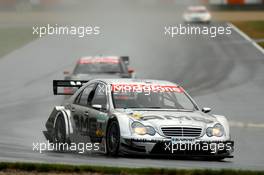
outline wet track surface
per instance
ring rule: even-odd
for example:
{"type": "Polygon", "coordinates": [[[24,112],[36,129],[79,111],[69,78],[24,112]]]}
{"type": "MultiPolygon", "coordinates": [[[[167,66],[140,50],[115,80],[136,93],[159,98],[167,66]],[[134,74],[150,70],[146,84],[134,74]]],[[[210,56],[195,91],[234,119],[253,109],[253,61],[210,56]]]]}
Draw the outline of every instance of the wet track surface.
{"type": "MultiPolygon", "coordinates": [[[[253,127],[231,126],[232,136],[235,141],[235,157],[222,162],[215,162],[195,160],[189,160],[141,158],[109,158],[102,155],[82,155],[75,153],[64,153],[46,152],[41,154],[32,150],[32,143],[45,141],[41,132],[53,106],[61,103],[63,98],[52,96],[52,79],[63,79],[63,70],[72,68],[77,58],[84,55],[129,55],[131,59],[131,67],[135,68],[138,77],[171,80],[179,83],[194,96],[200,106],[208,106],[213,108],[213,113],[226,115],[230,121],[259,124],[264,123],[263,111],[264,83],[264,55],[235,31],[230,35],[213,38],[206,36],[181,36],[173,38],[164,35],[164,26],[175,25],[180,22],[181,11],[174,10],[169,4],[157,7],[153,4],[143,8],[136,4],[116,4],[112,6],[109,4],[98,13],[99,5],[79,20],[75,24],[97,25],[101,27],[101,35],[82,38],[67,36],[49,36],[36,40],[25,46],[0,59],[0,161],[32,161],[36,162],[85,164],[111,166],[142,167],[197,168],[226,168],[249,169],[263,169],[264,159],[263,155],[264,135],[264,128],[259,125],[253,127]]],[[[215,22],[211,25],[219,26],[228,24],[215,22]]]]}

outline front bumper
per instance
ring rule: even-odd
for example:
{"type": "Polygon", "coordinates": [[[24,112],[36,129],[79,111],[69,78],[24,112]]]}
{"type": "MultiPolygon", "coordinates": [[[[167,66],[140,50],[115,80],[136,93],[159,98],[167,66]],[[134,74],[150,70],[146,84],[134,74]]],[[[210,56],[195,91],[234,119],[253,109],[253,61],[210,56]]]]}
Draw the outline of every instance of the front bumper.
{"type": "Polygon", "coordinates": [[[190,18],[185,18],[185,22],[196,23],[207,23],[211,21],[211,19],[209,18],[193,17],[188,17],[190,18]]]}
{"type": "Polygon", "coordinates": [[[134,139],[129,138],[125,139],[121,139],[121,144],[120,151],[125,154],[150,155],[160,155],[173,156],[196,157],[210,157],[229,158],[233,158],[232,154],[234,149],[234,141],[203,141],[187,142],[171,143],[170,139],[164,140],[152,140],[134,139]]]}

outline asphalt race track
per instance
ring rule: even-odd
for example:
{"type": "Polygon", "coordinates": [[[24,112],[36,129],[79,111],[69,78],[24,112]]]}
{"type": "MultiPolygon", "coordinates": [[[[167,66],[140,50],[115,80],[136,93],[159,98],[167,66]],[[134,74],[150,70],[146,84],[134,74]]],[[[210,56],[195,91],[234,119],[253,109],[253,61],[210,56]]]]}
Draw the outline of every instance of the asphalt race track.
{"type": "MultiPolygon", "coordinates": [[[[0,161],[21,161],[55,163],[87,164],[109,166],[143,167],[194,168],[224,168],[247,169],[264,169],[264,152],[263,148],[264,142],[264,101],[264,55],[249,42],[244,39],[240,34],[233,30],[231,35],[224,35],[220,37],[212,38],[205,36],[181,36],[173,38],[164,35],[164,26],[175,25],[181,21],[181,11],[177,9],[175,5],[165,4],[139,4],[125,1],[121,3],[100,5],[95,3],[77,20],[75,24],[97,25],[101,27],[101,35],[82,38],[71,36],[48,36],[38,39],[0,59],[0,161]],[[45,141],[42,132],[46,120],[54,105],[61,103],[63,98],[52,96],[52,79],[63,79],[63,70],[71,69],[78,57],[85,55],[99,55],[129,55],[131,59],[131,67],[135,68],[138,77],[171,80],[179,83],[194,96],[200,106],[207,106],[213,108],[213,113],[226,115],[232,123],[232,136],[235,141],[235,158],[219,162],[196,160],[137,158],[110,158],[103,155],[96,155],[68,153],[45,152],[41,154],[33,150],[33,142],[45,141]]],[[[229,24],[213,22],[211,25],[220,26],[229,24]]]]}

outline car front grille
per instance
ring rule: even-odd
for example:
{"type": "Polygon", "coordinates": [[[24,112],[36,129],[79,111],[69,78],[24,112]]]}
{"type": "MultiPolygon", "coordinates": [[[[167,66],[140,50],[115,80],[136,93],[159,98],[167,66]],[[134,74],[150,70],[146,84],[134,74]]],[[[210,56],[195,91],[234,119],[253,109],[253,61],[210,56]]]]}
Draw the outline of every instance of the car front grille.
{"type": "Polygon", "coordinates": [[[164,135],[168,137],[199,137],[201,135],[202,129],[203,128],[197,127],[162,127],[161,129],[164,135]]]}

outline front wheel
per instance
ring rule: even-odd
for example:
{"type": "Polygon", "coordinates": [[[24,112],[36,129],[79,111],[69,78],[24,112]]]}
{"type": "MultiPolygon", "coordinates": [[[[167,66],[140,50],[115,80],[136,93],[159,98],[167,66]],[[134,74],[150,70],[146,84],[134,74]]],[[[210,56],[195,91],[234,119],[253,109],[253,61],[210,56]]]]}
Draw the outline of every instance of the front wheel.
{"type": "Polygon", "coordinates": [[[111,156],[117,156],[119,151],[120,139],[120,131],[118,121],[114,120],[112,121],[111,121],[107,130],[106,138],[106,142],[107,154],[111,156]]]}

